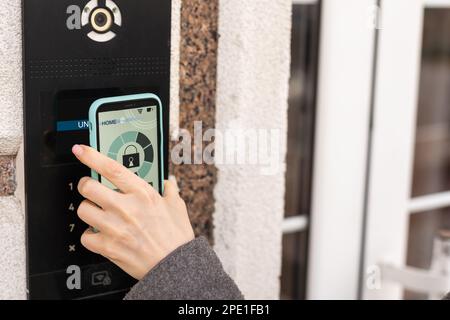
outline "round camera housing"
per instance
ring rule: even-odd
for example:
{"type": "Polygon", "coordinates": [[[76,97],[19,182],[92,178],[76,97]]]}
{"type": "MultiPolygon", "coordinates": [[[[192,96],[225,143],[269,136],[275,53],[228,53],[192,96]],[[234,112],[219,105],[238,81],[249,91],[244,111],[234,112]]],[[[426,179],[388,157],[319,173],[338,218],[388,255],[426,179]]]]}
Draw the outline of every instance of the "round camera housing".
{"type": "Polygon", "coordinates": [[[122,27],[122,15],[120,9],[113,0],[104,0],[104,6],[99,6],[99,0],[90,0],[85,6],[82,11],[81,18],[81,25],[89,30],[87,33],[88,38],[96,42],[108,42],[116,37],[116,31],[112,30],[114,26],[118,27],[122,27]]]}
{"type": "Polygon", "coordinates": [[[90,20],[92,27],[96,32],[103,33],[109,31],[112,26],[114,22],[113,16],[112,15],[110,11],[104,8],[97,8],[92,12],[90,20]]]}

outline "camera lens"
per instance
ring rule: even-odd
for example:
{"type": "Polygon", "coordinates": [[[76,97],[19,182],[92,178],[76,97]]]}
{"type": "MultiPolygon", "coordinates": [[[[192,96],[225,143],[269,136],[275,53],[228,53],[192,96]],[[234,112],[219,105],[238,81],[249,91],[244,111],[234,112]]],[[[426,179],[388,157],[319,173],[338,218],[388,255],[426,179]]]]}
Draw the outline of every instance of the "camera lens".
{"type": "Polygon", "coordinates": [[[101,12],[97,14],[96,14],[95,18],[95,22],[97,26],[102,27],[107,23],[107,18],[105,14],[101,12]]]}
{"type": "Polygon", "coordinates": [[[91,24],[94,30],[98,32],[106,32],[111,28],[113,21],[112,14],[106,9],[102,8],[98,8],[93,11],[93,12],[91,16],[91,24]]]}

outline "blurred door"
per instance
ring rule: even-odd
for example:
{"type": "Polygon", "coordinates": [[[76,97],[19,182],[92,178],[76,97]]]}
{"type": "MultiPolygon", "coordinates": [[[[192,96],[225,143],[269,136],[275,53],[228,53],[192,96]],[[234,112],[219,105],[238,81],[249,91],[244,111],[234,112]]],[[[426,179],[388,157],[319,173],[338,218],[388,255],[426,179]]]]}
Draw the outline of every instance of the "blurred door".
{"type": "MultiPolygon", "coordinates": [[[[450,0],[382,0],[381,5],[381,25],[378,36],[372,135],[372,141],[369,158],[368,185],[363,253],[363,274],[360,290],[363,298],[396,299],[438,298],[443,292],[433,292],[433,278],[425,278],[432,275],[442,276],[450,275],[449,253],[450,207],[450,0]]],[[[435,286],[442,286],[442,281],[435,286]]]]}

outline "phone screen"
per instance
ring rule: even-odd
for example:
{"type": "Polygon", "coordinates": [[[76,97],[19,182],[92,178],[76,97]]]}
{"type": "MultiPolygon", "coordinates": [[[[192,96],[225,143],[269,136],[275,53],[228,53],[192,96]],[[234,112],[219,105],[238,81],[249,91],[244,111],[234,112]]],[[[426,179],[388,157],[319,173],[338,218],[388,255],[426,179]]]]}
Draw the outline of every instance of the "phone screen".
{"type": "MultiPolygon", "coordinates": [[[[150,101],[142,105],[127,108],[122,105],[105,106],[99,109],[97,116],[97,145],[100,152],[122,164],[132,172],[152,185],[159,193],[161,189],[160,182],[161,165],[160,160],[160,112],[158,103],[150,101]]],[[[118,189],[113,184],[104,177],[100,177],[100,182],[112,189],[118,189]]]]}

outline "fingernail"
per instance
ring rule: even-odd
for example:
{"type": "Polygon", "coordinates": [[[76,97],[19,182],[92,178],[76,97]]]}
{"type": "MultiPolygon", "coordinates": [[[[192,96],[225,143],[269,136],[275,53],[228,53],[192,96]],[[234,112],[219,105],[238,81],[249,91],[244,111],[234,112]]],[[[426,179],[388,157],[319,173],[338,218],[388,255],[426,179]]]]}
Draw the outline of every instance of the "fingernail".
{"type": "Polygon", "coordinates": [[[178,192],[180,192],[180,191],[176,177],[174,175],[170,175],[169,177],[169,181],[171,181],[175,186],[178,192]]]}
{"type": "Polygon", "coordinates": [[[72,147],[72,151],[74,155],[78,157],[79,156],[81,156],[83,152],[83,148],[79,145],[75,145],[72,147]]]}

